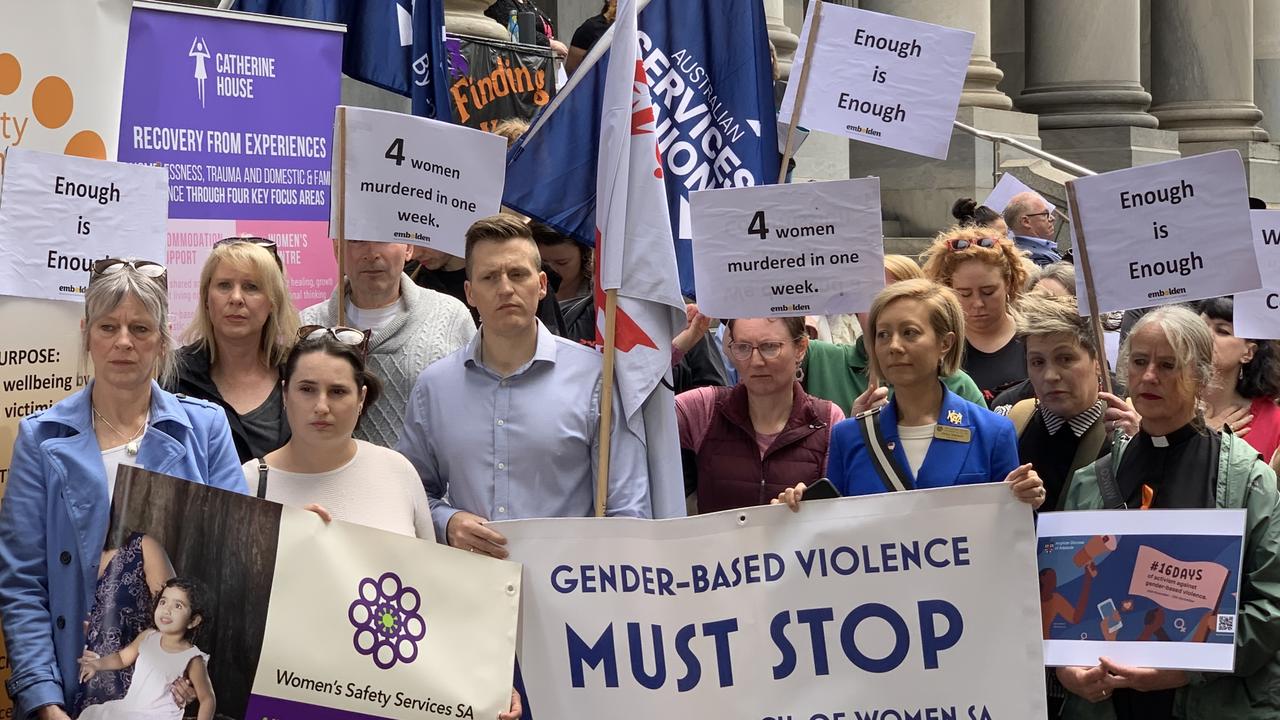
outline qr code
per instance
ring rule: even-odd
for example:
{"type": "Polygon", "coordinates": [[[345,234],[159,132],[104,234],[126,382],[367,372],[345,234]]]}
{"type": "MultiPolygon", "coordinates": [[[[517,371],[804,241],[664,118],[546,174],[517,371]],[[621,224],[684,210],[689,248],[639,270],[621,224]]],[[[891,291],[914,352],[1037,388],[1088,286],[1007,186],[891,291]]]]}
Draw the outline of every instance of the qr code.
{"type": "Polygon", "coordinates": [[[1235,619],[1235,615],[1231,614],[1219,614],[1217,617],[1217,621],[1216,632],[1221,633],[1234,633],[1235,619]]]}

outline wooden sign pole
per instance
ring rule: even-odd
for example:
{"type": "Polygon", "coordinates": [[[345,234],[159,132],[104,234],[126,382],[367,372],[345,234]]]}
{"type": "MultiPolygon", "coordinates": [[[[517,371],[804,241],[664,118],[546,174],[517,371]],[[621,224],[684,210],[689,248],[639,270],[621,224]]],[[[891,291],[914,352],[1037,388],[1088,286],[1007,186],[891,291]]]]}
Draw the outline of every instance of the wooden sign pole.
{"type": "Polygon", "coordinates": [[[823,2],[820,0],[811,4],[812,16],[799,79],[790,120],[784,141],[782,158],[777,183],[781,184],[785,182],[788,166],[792,157],[792,143],[801,113],[809,73],[811,68],[813,51],[817,40],[823,2]]]}
{"type": "Polygon", "coordinates": [[[599,439],[598,470],[596,488],[595,517],[604,517],[607,504],[613,406],[613,395],[616,353],[617,289],[605,290],[605,323],[602,386],[599,439]]]}
{"type": "Polygon", "coordinates": [[[1104,333],[1098,308],[1094,278],[1092,272],[1075,189],[1075,180],[1070,180],[1065,183],[1069,209],[1075,237],[1076,251],[1080,256],[1087,298],[1089,302],[1092,328],[1102,374],[1103,389],[1108,393],[1112,393],[1111,374],[1105,347],[1104,333]]]}
{"type": "Polygon", "coordinates": [[[337,159],[337,193],[330,200],[336,203],[336,237],[338,248],[338,276],[337,281],[338,325],[346,325],[346,314],[345,310],[346,294],[345,285],[346,279],[345,194],[346,145],[346,108],[340,105],[337,109],[336,128],[338,158],[337,159]]]}

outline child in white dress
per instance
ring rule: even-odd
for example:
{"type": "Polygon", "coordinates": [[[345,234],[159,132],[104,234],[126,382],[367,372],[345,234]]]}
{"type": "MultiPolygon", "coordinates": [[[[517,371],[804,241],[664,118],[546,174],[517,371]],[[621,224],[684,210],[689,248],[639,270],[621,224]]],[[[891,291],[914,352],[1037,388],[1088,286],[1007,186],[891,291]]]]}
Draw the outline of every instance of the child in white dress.
{"type": "Polygon", "coordinates": [[[179,677],[187,676],[195,690],[199,703],[198,720],[213,720],[216,708],[214,692],[207,671],[208,656],[192,643],[193,634],[209,615],[196,582],[178,576],[167,582],[157,600],[153,616],[154,627],[141,632],[134,641],[116,653],[103,658],[87,651],[80,660],[81,670],[80,681],[85,682],[100,670],[117,670],[133,666],[134,674],[126,697],[86,708],[78,720],[181,720],[184,709],[175,703],[170,688],[179,677]]]}

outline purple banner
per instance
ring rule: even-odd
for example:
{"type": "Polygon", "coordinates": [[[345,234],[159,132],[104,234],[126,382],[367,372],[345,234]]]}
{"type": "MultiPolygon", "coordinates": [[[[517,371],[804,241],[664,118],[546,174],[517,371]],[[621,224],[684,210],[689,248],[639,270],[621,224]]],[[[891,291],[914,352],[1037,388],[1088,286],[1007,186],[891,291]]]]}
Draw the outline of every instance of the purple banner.
{"type": "Polygon", "coordinates": [[[165,164],[170,170],[170,219],[275,220],[328,220],[332,118],[339,98],[342,33],[269,22],[252,22],[233,15],[221,17],[193,13],[139,9],[133,13],[130,27],[118,157],[120,161],[165,164]]]}
{"type": "Polygon", "coordinates": [[[386,716],[376,716],[293,701],[285,700],[258,694],[251,694],[246,712],[246,718],[270,718],[274,720],[387,720],[386,716]]]}

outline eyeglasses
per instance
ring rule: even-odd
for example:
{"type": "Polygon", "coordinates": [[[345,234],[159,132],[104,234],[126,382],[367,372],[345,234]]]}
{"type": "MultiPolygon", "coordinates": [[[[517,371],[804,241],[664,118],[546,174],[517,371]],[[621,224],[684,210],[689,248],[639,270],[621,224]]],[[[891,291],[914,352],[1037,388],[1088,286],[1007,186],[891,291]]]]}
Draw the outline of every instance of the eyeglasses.
{"type": "Polygon", "coordinates": [[[1053,215],[1052,211],[1041,211],[1043,212],[1032,213],[1028,213],[1023,217],[1034,217],[1043,216],[1048,217],[1053,215]]]}
{"type": "Polygon", "coordinates": [[[277,244],[273,241],[265,238],[255,236],[243,235],[224,238],[214,243],[213,248],[243,243],[253,244],[266,250],[270,253],[278,266],[283,270],[283,264],[278,252],[277,244]]]}
{"type": "Polygon", "coordinates": [[[156,281],[161,287],[167,291],[167,269],[162,265],[153,261],[113,258],[105,258],[94,262],[90,269],[89,285],[91,285],[97,280],[123,272],[127,266],[141,275],[156,281]]]}
{"type": "Polygon", "coordinates": [[[778,341],[768,341],[756,345],[744,342],[730,342],[726,347],[732,357],[740,361],[748,361],[751,357],[753,352],[758,351],[764,360],[772,360],[777,358],[787,343],[778,341]]]}
{"type": "Polygon", "coordinates": [[[975,240],[970,240],[962,238],[952,238],[946,241],[952,251],[962,251],[974,246],[988,249],[995,248],[998,244],[998,239],[987,237],[981,237],[975,240]]]}
{"type": "Polygon", "coordinates": [[[320,325],[306,325],[299,329],[299,342],[323,338],[326,334],[339,343],[353,347],[363,356],[367,356],[368,345],[371,335],[371,331],[362,331],[354,328],[343,326],[328,327],[320,325]]]}

